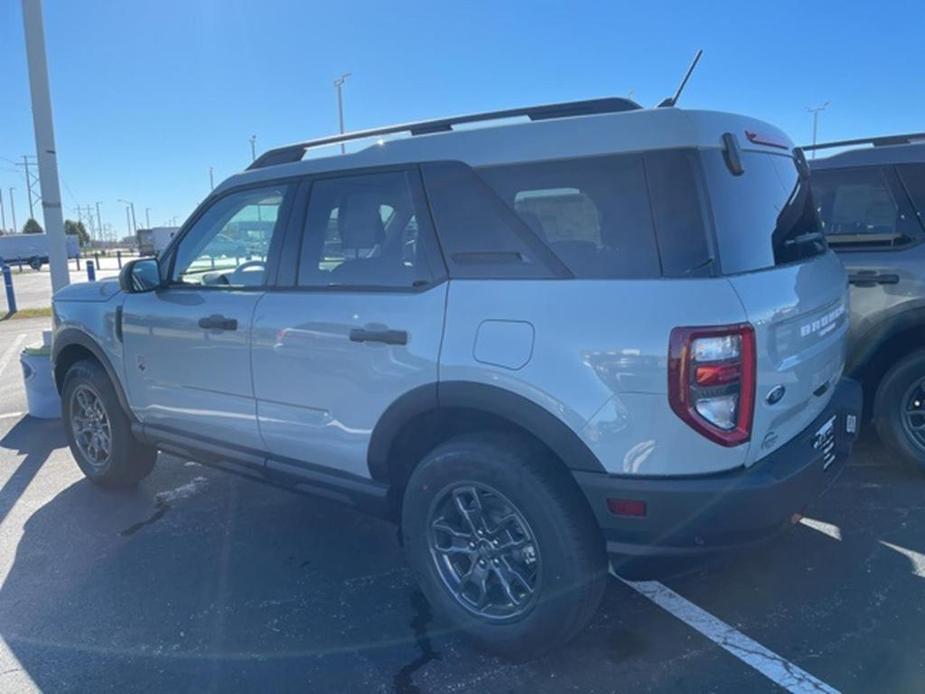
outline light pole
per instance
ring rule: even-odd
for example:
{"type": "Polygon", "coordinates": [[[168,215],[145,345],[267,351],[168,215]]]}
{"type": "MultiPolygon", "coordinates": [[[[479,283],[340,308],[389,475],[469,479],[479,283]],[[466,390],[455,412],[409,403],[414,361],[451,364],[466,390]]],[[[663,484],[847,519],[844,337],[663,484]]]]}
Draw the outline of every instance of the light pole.
{"type": "Polygon", "coordinates": [[[150,218],[149,214],[151,208],[145,208],[145,210],[146,228],[150,229],[150,218]]]}
{"type": "Polygon", "coordinates": [[[9,187],[9,199],[12,221],[13,229],[13,233],[17,233],[17,226],[15,214],[15,204],[13,195],[14,187],[9,187]]]}
{"type": "MultiPolygon", "coordinates": [[[[819,113],[825,110],[831,103],[827,101],[820,106],[812,107],[807,107],[807,111],[813,114],[813,127],[812,144],[814,147],[817,143],[818,121],[819,113]]],[[[815,160],[816,150],[813,148],[811,158],[815,160]]]]}
{"type": "Polygon", "coordinates": [[[252,161],[255,161],[256,157],[256,135],[252,135],[249,139],[250,144],[251,148],[252,157],[252,161]]]}
{"type": "Polygon", "coordinates": [[[69,270],[67,258],[67,245],[64,229],[59,183],[45,45],[41,0],[22,0],[23,18],[38,166],[40,187],[45,228],[48,238],[48,252],[53,293],[69,285],[69,270]]]}
{"type": "MultiPolygon", "coordinates": [[[[351,75],[351,73],[345,73],[338,78],[333,83],[336,89],[337,95],[339,122],[339,131],[342,135],[345,131],[343,109],[342,87],[345,82],[351,75]]],[[[345,145],[342,141],[340,145],[341,153],[345,154],[345,145]]]]}
{"type": "Polygon", "coordinates": [[[3,205],[2,196],[2,190],[0,190],[0,233],[5,233],[6,229],[5,214],[5,210],[3,205]]]}
{"type": "Polygon", "coordinates": [[[209,166],[209,172],[210,190],[214,190],[213,166],[209,166]]]}

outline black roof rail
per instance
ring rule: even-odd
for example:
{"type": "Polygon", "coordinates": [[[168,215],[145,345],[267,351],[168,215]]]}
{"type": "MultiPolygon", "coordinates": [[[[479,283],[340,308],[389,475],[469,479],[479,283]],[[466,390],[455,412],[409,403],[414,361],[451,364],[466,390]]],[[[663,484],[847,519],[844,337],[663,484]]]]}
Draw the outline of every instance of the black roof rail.
{"type": "Polygon", "coordinates": [[[915,133],[846,140],[802,146],[799,148],[805,151],[809,151],[868,144],[875,147],[904,144],[909,144],[919,141],[925,141],[925,132],[915,133]]]}
{"type": "Polygon", "coordinates": [[[604,98],[525,107],[401,124],[334,135],[271,149],[260,155],[247,169],[251,170],[301,160],[305,152],[310,148],[402,132],[418,135],[451,131],[455,125],[523,116],[535,121],[574,116],[620,112],[642,109],[639,104],[627,98],[610,97],[604,98]]]}

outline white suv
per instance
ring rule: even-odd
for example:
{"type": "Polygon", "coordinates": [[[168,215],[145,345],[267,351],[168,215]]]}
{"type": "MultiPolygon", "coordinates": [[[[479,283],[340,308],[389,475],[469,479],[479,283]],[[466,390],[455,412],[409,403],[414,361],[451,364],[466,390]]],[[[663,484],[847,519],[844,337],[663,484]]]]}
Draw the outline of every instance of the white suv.
{"type": "Polygon", "coordinates": [[[402,125],[283,147],[264,154],[247,171],[224,182],[204,201],[158,260],[145,257],[126,266],[119,281],[72,286],[55,295],[55,371],[73,456],[89,478],[108,487],[135,484],[152,470],[157,448],[322,495],[399,520],[409,560],[431,602],[480,643],[508,655],[532,657],[567,640],[587,623],[601,600],[610,558],[699,555],[765,538],[789,524],[835,477],[856,434],[860,389],[841,377],[845,356],[847,284],[845,271],[819,235],[803,160],[780,130],[743,116],[665,108],[646,110],[626,99],[602,99],[402,125]],[[348,155],[301,159],[319,145],[396,134],[348,155]],[[479,120],[487,127],[453,129],[479,120]]]}

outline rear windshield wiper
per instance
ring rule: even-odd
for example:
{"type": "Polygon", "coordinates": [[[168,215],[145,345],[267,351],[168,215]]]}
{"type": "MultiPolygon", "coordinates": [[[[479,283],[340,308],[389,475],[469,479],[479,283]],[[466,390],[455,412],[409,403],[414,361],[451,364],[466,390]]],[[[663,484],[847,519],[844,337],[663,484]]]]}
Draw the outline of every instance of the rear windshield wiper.
{"type": "Polygon", "coordinates": [[[824,242],[825,238],[824,234],[820,232],[811,232],[809,233],[801,234],[784,241],[784,246],[791,246],[814,242],[824,242]]]}

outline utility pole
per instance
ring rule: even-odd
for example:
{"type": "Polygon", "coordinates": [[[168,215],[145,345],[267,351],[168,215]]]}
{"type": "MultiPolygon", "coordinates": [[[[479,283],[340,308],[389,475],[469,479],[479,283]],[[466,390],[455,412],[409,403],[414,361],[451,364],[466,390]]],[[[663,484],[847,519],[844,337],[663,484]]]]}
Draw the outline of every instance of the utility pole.
{"type": "Polygon", "coordinates": [[[209,172],[210,190],[214,190],[213,166],[209,166],[209,172]]]}
{"type": "MultiPolygon", "coordinates": [[[[806,108],[807,111],[813,114],[813,127],[812,144],[814,147],[817,143],[818,121],[819,113],[825,110],[831,104],[827,101],[819,106],[806,108]]],[[[811,158],[815,160],[816,150],[813,148],[811,158]]]]}
{"type": "Polygon", "coordinates": [[[149,214],[151,208],[145,208],[145,212],[146,228],[150,229],[151,228],[150,223],[150,218],[149,214]]]}
{"type": "Polygon", "coordinates": [[[126,211],[128,231],[129,235],[134,235],[137,231],[137,226],[135,214],[134,202],[123,199],[116,200],[126,205],[126,211]]]}
{"type": "Polygon", "coordinates": [[[27,199],[31,218],[35,219],[34,208],[34,204],[41,201],[41,195],[36,195],[33,191],[33,185],[38,182],[30,167],[37,163],[29,160],[34,157],[27,155],[23,155],[23,160],[22,164],[16,164],[23,167],[27,191],[27,199]]]}
{"type": "Polygon", "coordinates": [[[104,232],[103,225],[101,219],[100,210],[100,206],[101,202],[98,200],[95,204],[96,212],[97,230],[98,240],[102,240],[104,232]]]}
{"type": "Polygon", "coordinates": [[[23,17],[32,106],[43,213],[48,241],[49,262],[53,293],[69,285],[69,269],[67,259],[67,245],[64,232],[54,134],[44,35],[41,0],[22,0],[23,17]]]}
{"type": "Polygon", "coordinates": [[[256,135],[252,135],[249,139],[251,148],[252,157],[252,161],[256,161],[256,135]]]}
{"type": "MultiPolygon", "coordinates": [[[[351,73],[345,73],[338,78],[333,83],[336,89],[338,106],[339,124],[339,131],[342,135],[345,132],[343,106],[342,88],[344,83],[351,75],[351,73]]],[[[341,154],[345,154],[345,145],[342,141],[340,145],[341,154]]]]}
{"type": "Polygon", "coordinates": [[[9,187],[9,200],[11,212],[13,229],[13,233],[18,233],[18,232],[15,214],[15,205],[14,201],[13,192],[16,189],[13,187],[9,187]]]}
{"type": "Polygon", "coordinates": [[[0,233],[5,233],[6,229],[5,210],[3,205],[2,190],[0,190],[0,233]]]}

